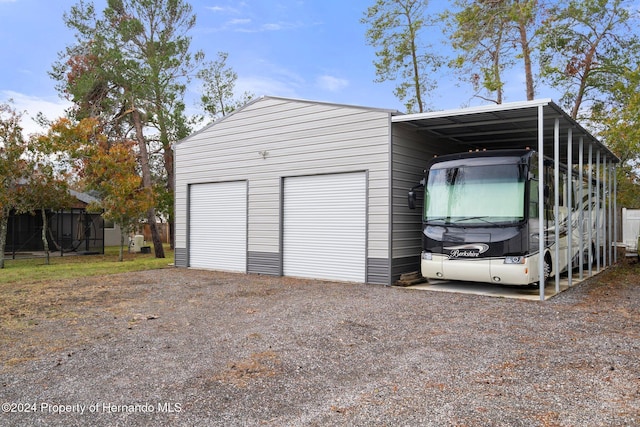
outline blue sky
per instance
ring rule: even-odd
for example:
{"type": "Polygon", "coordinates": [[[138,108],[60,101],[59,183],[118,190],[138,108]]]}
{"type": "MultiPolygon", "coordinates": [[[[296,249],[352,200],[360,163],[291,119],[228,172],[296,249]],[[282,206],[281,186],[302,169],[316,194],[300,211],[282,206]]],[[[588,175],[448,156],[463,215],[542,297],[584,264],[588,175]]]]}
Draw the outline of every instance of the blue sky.
{"type": "MultiPolygon", "coordinates": [[[[192,33],[192,48],[204,50],[208,60],[214,60],[219,51],[229,53],[228,63],[239,75],[236,87],[238,93],[248,91],[258,96],[268,95],[404,110],[403,104],[393,96],[393,82],[375,83],[374,49],[365,43],[366,26],[359,22],[364,13],[375,0],[190,0],[198,23],[192,33]]],[[[74,34],[64,24],[62,17],[77,1],[73,0],[0,0],[0,103],[12,98],[17,109],[34,117],[39,111],[52,119],[62,115],[66,104],[58,95],[54,81],[47,75],[61,50],[74,41],[74,34]]],[[[471,91],[465,86],[460,87],[455,75],[438,76],[440,84],[430,97],[432,108],[437,110],[482,104],[477,100],[471,100],[471,91]]],[[[195,83],[189,89],[185,102],[190,111],[197,111],[198,87],[195,83]]],[[[507,92],[508,101],[524,100],[524,88],[515,75],[513,93],[507,92]]],[[[432,44],[441,51],[440,35],[434,31],[432,44]]],[[[37,127],[27,118],[24,125],[26,131],[37,131],[37,127]]],[[[107,1],[95,0],[96,7],[100,10],[107,1]]],[[[431,4],[441,8],[442,2],[433,0],[431,4]]],[[[543,92],[537,97],[552,97],[543,92]]]]}

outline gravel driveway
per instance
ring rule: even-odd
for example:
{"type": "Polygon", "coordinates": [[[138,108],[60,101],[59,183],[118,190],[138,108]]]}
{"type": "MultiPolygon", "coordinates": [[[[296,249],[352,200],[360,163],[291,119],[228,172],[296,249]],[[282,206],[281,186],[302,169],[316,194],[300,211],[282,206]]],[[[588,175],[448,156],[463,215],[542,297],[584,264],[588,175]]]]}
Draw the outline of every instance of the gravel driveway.
{"type": "Polygon", "coordinates": [[[65,315],[44,315],[8,336],[16,352],[0,368],[0,426],[44,425],[141,426],[149,425],[270,426],[627,426],[640,425],[640,284],[617,279],[615,269],[583,283],[544,303],[368,285],[178,269],[166,269],[61,283],[59,307],[68,307],[65,315]],[[37,336],[37,347],[22,344],[37,336]]]}

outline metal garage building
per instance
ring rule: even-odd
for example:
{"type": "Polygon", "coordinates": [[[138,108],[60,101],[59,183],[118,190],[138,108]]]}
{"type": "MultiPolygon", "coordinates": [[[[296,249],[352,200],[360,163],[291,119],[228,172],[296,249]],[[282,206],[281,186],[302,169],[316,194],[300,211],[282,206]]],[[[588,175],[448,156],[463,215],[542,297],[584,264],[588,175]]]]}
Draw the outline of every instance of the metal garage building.
{"type": "MultiPolygon", "coordinates": [[[[549,99],[535,101],[408,115],[391,110],[263,96],[175,145],[176,189],[176,266],[382,284],[391,284],[404,272],[418,270],[421,241],[420,212],[407,209],[407,190],[421,179],[425,163],[435,155],[482,149],[531,147],[559,161],[577,166],[593,165],[593,172],[603,170],[603,196],[613,194],[613,168],[617,158],[549,99]]],[[[612,233],[615,215],[609,215],[612,233]]],[[[609,242],[613,241],[610,234],[601,238],[609,242]]]]}

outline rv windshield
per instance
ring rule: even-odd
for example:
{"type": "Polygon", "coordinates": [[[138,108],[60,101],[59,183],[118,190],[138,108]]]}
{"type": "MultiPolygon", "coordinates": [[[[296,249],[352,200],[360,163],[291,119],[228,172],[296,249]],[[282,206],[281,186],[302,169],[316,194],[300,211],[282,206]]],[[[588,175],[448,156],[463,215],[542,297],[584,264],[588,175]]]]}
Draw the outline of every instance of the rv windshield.
{"type": "Polygon", "coordinates": [[[457,162],[444,162],[433,166],[428,173],[424,209],[425,221],[432,224],[463,225],[511,224],[524,220],[525,204],[525,181],[524,164],[503,164],[461,165],[457,162]]]}

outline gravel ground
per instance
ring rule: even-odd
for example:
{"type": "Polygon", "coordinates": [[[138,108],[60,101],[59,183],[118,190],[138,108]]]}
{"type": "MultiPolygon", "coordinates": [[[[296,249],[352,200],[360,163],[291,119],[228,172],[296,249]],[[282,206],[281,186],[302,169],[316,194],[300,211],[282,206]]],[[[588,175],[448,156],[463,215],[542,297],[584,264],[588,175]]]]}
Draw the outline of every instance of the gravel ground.
{"type": "Polygon", "coordinates": [[[124,274],[59,284],[72,298],[57,297],[55,303],[65,315],[44,315],[3,336],[6,362],[0,368],[0,426],[46,425],[139,426],[151,425],[268,426],[488,426],[640,426],[640,286],[634,278],[617,276],[614,268],[543,303],[348,283],[331,283],[287,278],[174,269],[124,274]],[[38,340],[38,346],[26,345],[30,337],[38,340]]]}

